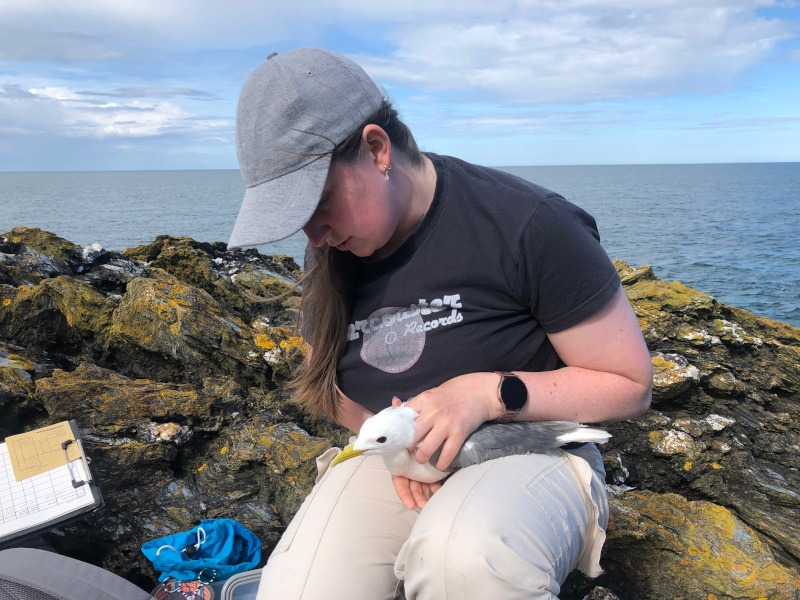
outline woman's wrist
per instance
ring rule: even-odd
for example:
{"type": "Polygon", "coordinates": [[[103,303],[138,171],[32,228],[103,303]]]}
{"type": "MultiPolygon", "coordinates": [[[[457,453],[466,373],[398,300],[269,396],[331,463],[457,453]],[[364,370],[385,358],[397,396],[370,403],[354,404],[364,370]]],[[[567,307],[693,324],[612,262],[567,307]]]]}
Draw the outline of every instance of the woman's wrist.
{"type": "Polygon", "coordinates": [[[473,372],[458,376],[450,381],[457,386],[454,391],[462,400],[469,399],[472,411],[477,411],[476,416],[480,415],[482,422],[490,422],[504,414],[505,410],[497,395],[498,375],[493,372],[473,372]]]}
{"type": "Polygon", "coordinates": [[[506,412],[506,408],[498,392],[500,383],[502,379],[498,372],[487,373],[489,382],[488,395],[488,411],[489,417],[486,421],[495,421],[502,417],[506,412]]]}

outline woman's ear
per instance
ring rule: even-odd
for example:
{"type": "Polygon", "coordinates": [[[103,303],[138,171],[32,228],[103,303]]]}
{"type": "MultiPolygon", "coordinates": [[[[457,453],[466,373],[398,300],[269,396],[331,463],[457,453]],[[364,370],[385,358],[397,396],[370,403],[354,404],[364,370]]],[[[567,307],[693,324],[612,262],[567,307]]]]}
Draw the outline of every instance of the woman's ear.
{"type": "Polygon", "coordinates": [[[379,125],[373,124],[366,125],[362,132],[362,142],[365,148],[370,152],[377,167],[383,172],[391,165],[391,142],[387,133],[379,125]]]}

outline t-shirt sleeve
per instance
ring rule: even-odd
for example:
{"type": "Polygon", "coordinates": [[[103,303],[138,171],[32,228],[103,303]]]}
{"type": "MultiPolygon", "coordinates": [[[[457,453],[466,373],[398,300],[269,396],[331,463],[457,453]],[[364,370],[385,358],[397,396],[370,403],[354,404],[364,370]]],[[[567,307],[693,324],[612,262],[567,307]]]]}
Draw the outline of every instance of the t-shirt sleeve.
{"type": "Polygon", "coordinates": [[[609,302],[619,287],[620,281],[615,268],[600,244],[600,238],[594,218],[586,212],[563,198],[554,194],[543,199],[534,212],[523,234],[520,251],[520,280],[523,286],[521,295],[530,302],[531,311],[546,333],[556,333],[578,324],[597,312],[609,302]]]}

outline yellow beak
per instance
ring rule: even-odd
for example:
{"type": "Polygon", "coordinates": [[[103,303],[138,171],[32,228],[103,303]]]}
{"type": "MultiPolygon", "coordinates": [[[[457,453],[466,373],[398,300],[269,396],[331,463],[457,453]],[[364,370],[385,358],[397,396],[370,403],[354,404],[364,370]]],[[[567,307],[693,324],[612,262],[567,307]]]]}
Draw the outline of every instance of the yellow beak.
{"type": "Polygon", "coordinates": [[[361,455],[365,452],[362,450],[354,450],[352,443],[338,453],[334,458],[330,465],[332,468],[338,464],[361,455]]]}

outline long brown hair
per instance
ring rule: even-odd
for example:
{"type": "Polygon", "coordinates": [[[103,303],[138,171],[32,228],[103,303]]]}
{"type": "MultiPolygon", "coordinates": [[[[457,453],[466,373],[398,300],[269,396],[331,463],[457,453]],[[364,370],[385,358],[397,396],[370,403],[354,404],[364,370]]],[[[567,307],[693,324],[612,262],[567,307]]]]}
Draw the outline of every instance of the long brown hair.
{"type": "MultiPolygon", "coordinates": [[[[310,349],[289,387],[293,392],[293,401],[301,405],[315,417],[324,416],[336,419],[339,413],[340,402],[337,387],[337,366],[347,340],[347,330],[351,315],[360,259],[348,252],[341,252],[325,244],[318,249],[309,245],[306,254],[306,272],[302,280],[303,296],[301,314],[302,330],[310,349]]],[[[400,119],[397,112],[388,101],[384,101],[379,109],[332,151],[332,160],[354,162],[362,151],[361,134],[365,125],[378,124],[388,135],[394,152],[400,152],[411,166],[422,165],[422,156],[410,130],[400,119]]]]}

